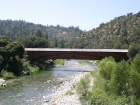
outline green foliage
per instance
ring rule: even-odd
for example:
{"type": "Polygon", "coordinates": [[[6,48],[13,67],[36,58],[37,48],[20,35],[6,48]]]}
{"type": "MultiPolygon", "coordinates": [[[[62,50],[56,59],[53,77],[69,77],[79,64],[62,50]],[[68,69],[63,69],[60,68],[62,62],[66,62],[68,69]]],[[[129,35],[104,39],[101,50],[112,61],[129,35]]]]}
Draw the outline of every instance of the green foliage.
{"type": "Polygon", "coordinates": [[[15,78],[14,74],[11,72],[5,71],[7,70],[3,70],[2,69],[1,74],[4,79],[11,79],[15,78]]]}
{"type": "Polygon", "coordinates": [[[98,70],[95,74],[94,78],[96,78],[94,81],[94,83],[93,90],[98,88],[103,90],[104,91],[108,92],[109,88],[108,84],[109,82],[109,80],[106,80],[104,77],[103,79],[99,72],[98,70]]]}
{"type": "Polygon", "coordinates": [[[99,27],[97,28],[93,28],[93,29],[83,33],[81,35],[77,36],[67,43],[68,45],[65,46],[72,48],[106,48],[123,49],[128,49],[130,45],[136,44],[139,45],[140,39],[140,20],[138,12],[137,14],[125,15],[118,17],[117,17],[109,22],[105,23],[101,23],[99,27]]]}
{"type": "Polygon", "coordinates": [[[65,48],[64,40],[61,40],[59,46],[61,48],[65,48]]]}
{"type": "Polygon", "coordinates": [[[131,69],[139,73],[140,75],[140,54],[136,55],[136,56],[131,64],[131,69]]]}
{"type": "Polygon", "coordinates": [[[97,93],[99,92],[95,93],[97,92],[93,93],[92,97],[91,97],[89,105],[109,105],[108,102],[109,104],[108,100],[108,96],[104,93],[97,93]]]}
{"type": "Polygon", "coordinates": [[[129,65],[124,61],[120,61],[122,62],[118,63],[112,74],[109,86],[110,86],[110,89],[113,94],[120,95],[127,95],[128,94],[127,90],[128,92],[128,86],[129,82],[128,84],[129,70],[129,65]]]}
{"type": "MultiPolygon", "coordinates": [[[[139,85],[140,83],[138,82],[140,79],[139,77],[138,79],[138,75],[135,75],[135,76],[131,74],[131,70],[130,69],[132,65],[136,64],[137,66],[134,67],[137,68],[136,67],[140,68],[139,67],[137,64],[139,64],[139,58],[135,58],[135,60],[131,65],[126,62],[127,61],[115,62],[113,58],[109,57],[104,59],[99,62],[98,63],[98,70],[94,73],[92,73],[95,79],[94,81],[93,90],[91,94],[90,93],[91,98],[88,98],[89,104],[92,105],[123,105],[128,104],[126,105],[131,105],[131,103],[136,103],[137,98],[135,99],[133,99],[136,95],[138,98],[140,92],[139,89],[140,89],[139,85]],[[133,82],[133,86],[132,84],[133,82]],[[133,95],[133,98],[132,97],[133,95]]],[[[136,71],[138,70],[134,70],[136,71]]]]}
{"type": "Polygon", "coordinates": [[[91,76],[95,77],[96,72],[95,71],[91,71],[90,74],[91,76]]]}
{"type": "Polygon", "coordinates": [[[26,72],[24,73],[28,72],[32,74],[36,74],[39,70],[39,68],[35,66],[33,68],[30,64],[28,60],[27,62],[23,62],[23,73],[26,72]]]}
{"type": "Polygon", "coordinates": [[[11,42],[10,38],[9,38],[5,36],[1,37],[0,38],[0,47],[4,47],[5,46],[11,42]]]}
{"type": "MultiPolygon", "coordinates": [[[[22,37],[18,39],[22,45],[26,48],[46,48],[50,47],[50,43],[49,42],[47,37],[46,39],[46,37],[42,32],[41,30],[36,30],[38,31],[34,34],[36,35],[30,36],[29,36],[22,38],[22,37]]],[[[34,66],[34,64],[40,68],[40,69],[44,69],[46,66],[46,64],[47,58],[40,58],[38,59],[33,61],[32,63],[34,66]]],[[[33,67],[32,69],[34,69],[33,67]]],[[[35,69],[34,71],[36,71],[35,69]]]]}
{"type": "Polygon", "coordinates": [[[0,70],[2,70],[3,66],[2,68],[3,64],[3,58],[0,54],[0,70]]]}
{"type": "MultiPolygon", "coordinates": [[[[128,49],[130,45],[136,44],[139,45],[140,39],[140,18],[139,13],[135,14],[128,13],[127,15],[120,16],[115,18],[109,22],[107,23],[101,23],[100,26],[89,31],[86,31],[84,32],[77,27],[72,27],[74,26],[68,27],[63,27],[59,25],[55,26],[45,26],[38,24],[29,23],[21,20],[20,21],[4,20],[0,20],[0,26],[3,28],[0,28],[0,35],[5,35],[12,38],[13,39],[24,36],[23,40],[25,40],[25,36],[34,36],[42,38],[43,37],[47,40],[48,40],[51,45],[51,47],[55,47],[78,48],[109,48],[124,49],[128,49]],[[57,38],[57,44],[56,42],[55,38],[56,40],[57,38]]],[[[132,52],[132,57],[133,55],[133,50],[132,52]]]]}
{"type": "Polygon", "coordinates": [[[18,76],[20,75],[24,72],[28,72],[32,74],[38,71],[38,68],[36,67],[31,67],[28,62],[24,62],[22,59],[24,54],[24,49],[22,45],[17,41],[12,41],[7,37],[4,36],[0,38],[0,44],[1,42],[0,51],[0,70],[1,74],[4,78],[9,79],[16,77],[14,76],[18,76]]]}
{"type": "Polygon", "coordinates": [[[38,29],[35,34],[35,36],[39,37],[43,37],[43,35],[42,31],[38,29]]]}
{"type": "Polygon", "coordinates": [[[23,41],[28,39],[28,38],[26,39],[27,36],[34,36],[42,38],[43,37],[51,43],[51,47],[57,47],[53,44],[55,44],[55,40],[53,39],[57,39],[57,42],[61,42],[61,40],[63,40],[67,43],[73,38],[74,38],[79,35],[82,34],[83,31],[81,30],[77,27],[69,26],[71,27],[63,27],[59,25],[55,26],[46,26],[38,24],[29,23],[22,20],[17,21],[7,20],[0,20],[0,27],[1,25],[0,32],[0,36],[6,35],[7,36],[13,39],[14,41],[17,38],[22,37],[20,41],[23,41]]]}
{"type": "Polygon", "coordinates": [[[130,85],[132,86],[132,90],[131,88],[132,91],[132,95],[133,93],[138,99],[140,96],[140,55],[137,55],[134,59],[132,63],[131,62],[130,71],[130,85]]]}
{"type": "Polygon", "coordinates": [[[136,101],[137,105],[140,105],[140,98],[136,101]]]}
{"type": "Polygon", "coordinates": [[[126,97],[120,96],[116,98],[111,96],[112,95],[109,96],[106,92],[99,88],[97,88],[93,90],[92,97],[90,99],[90,105],[126,105],[124,104],[130,105],[130,102],[128,98],[126,97]]]}
{"type": "Polygon", "coordinates": [[[0,47],[0,61],[1,65],[0,70],[1,71],[4,69],[8,71],[6,72],[11,72],[15,75],[20,75],[20,74],[22,67],[22,63],[21,58],[23,58],[24,50],[23,46],[18,42],[17,41],[11,42],[10,39],[4,36],[5,37],[1,37],[0,39],[0,43],[3,43],[3,44],[1,45],[4,45],[0,47]],[[6,42],[4,43],[2,42],[6,42]]]}
{"type": "Polygon", "coordinates": [[[39,70],[39,68],[35,66],[34,67],[30,66],[29,70],[31,74],[36,74],[39,70]]]}
{"type": "Polygon", "coordinates": [[[110,80],[112,72],[114,69],[116,65],[114,58],[110,57],[108,58],[106,58],[101,61],[98,66],[99,71],[101,76],[106,79],[109,80],[110,80]]]}
{"type": "Polygon", "coordinates": [[[62,59],[56,59],[55,62],[55,66],[59,66],[64,65],[64,61],[66,60],[62,59]]]}
{"type": "Polygon", "coordinates": [[[57,48],[58,47],[58,43],[56,38],[54,42],[54,47],[57,48]]]}
{"type": "Polygon", "coordinates": [[[29,61],[25,61],[24,63],[23,61],[23,70],[25,71],[29,71],[29,67],[30,67],[29,61]]]}
{"type": "Polygon", "coordinates": [[[80,61],[78,61],[79,64],[85,66],[83,65],[87,65],[87,63],[80,61]]]}
{"type": "MultiPolygon", "coordinates": [[[[77,27],[72,27],[74,26],[68,27],[63,27],[59,25],[55,26],[45,26],[38,24],[29,23],[21,20],[20,21],[4,20],[0,20],[0,26],[3,28],[0,28],[0,35],[5,35],[12,38],[13,39],[24,36],[23,40],[25,40],[25,36],[34,36],[42,38],[43,37],[47,40],[48,40],[51,45],[51,47],[55,47],[78,48],[113,48],[124,49],[128,49],[130,45],[136,44],[139,45],[140,39],[140,18],[139,13],[135,14],[129,13],[126,15],[120,16],[115,18],[109,22],[107,23],[101,23],[99,27],[86,32],[87,31],[84,32],[77,27]],[[57,38],[57,44],[56,42],[55,38],[56,40],[57,38]]],[[[132,56],[136,54],[133,53],[133,48],[132,51],[132,56]]]]}
{"type": "MultiPolygon", "coordinates": [[[[26,48],[46,48],[50,47],[50,42],[49,44],[48,38],[45,37],[49,37],[47,35],[45,36],[42,32],[41,30],[36,30],[38,31],[34,34],[36,35],[31,36],[27,36],[23,38],[24,37],[22,37],[18,39],[22,45],[26,48]]],[[[48,63],[50,64],[46,63],[48,60],[47,58],[41,57],[40,58],[33,61],[32,62],[31,64],[34,66],[35,65],[39,67],[39,69],[44,69],[49,66],[51,66],[55,63],[51,62],[48,63]]]]}
{"type": "Polygon", "coordinates": [[[76,85],[77,86],[76,89],[78,94],[80,94],[85,97],[88,95],[88,91],[89,83],[89,79],[90,79],[88,75],[87,75],[79,81],[76,85]]]}
{"type": "Polygon", "coordinates": [[[73,95],[74,94],[71,90],[67,90],[65,94],[66,95],[73,95]]]}
{"type": "Polygon", "coordinates": [[[129,59],[130,58],[134,59],[133,58],[139,53],[140,53],[140,49],[138,45],[132,45],[134,46],[130,46],[128,52],[129,59]]]}
{"type": "Polygon", "coordinates": [[[27,48],[48,48],[49,47],[49,43],[48,40],[43,37],[31,36],[27,37],[26,36],[26,40],[23,40],[21,43],[27,48]]]}
{"type": "Polygon", "coordinates": [[[117,99],[113,100],[111,104],[112,105],[130,105],[130,102],[128,98],[126,97],[124,97],[120,96],[122,97],[117,97],[117,99]]]}

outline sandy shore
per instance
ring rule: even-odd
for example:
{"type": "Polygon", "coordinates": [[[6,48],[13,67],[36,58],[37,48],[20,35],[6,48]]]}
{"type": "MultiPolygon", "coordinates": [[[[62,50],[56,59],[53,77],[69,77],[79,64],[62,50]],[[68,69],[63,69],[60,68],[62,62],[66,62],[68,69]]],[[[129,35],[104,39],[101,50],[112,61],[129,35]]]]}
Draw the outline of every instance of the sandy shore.
{"type": "Polygon", "coordinates": [[[50,100],[49,101],[46,97],[46,103],[45,101],[43,105],[81,105],[78,94],[76,94],[76,92],[74,88],[73,89],[73,84],[75,84],[79,81],[81,81],[79,80],[85,76],[85,75],[89,73],[90,72],[82,72],[78,74],[77,74],[72,77],[70,81],[67,81],[63,83],[60,87],[60,88],[57,89],[54,93],[49,96],[48,96],[50,100]],[[69,89],[71,91],[75,94],[70,95],[66,95],[66,93],[69,89]]]}

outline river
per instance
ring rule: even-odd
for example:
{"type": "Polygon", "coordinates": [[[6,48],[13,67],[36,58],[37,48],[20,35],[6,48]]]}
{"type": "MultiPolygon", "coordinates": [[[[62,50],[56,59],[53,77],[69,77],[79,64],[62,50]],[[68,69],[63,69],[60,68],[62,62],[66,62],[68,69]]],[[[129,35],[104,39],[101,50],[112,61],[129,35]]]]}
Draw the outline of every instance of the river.
{"type": "Polygon", "coordinates": [[[4,89],[0,89],[0,105],[40,105],[44,103],[44,99],[54,93],[56,89],[60,87],[61,84],[65,81],[69,81],[75,75],[82,72],[86,72],[91,71],[96,69],[96,65],[92,62],[91,62],[84,60],[85,61],[77,60],[67,60],[69,61],[65,61],[64,66],[51,68],[48,70],[43,70],[38,73],[39,74],[28,76],[20,77],[15,79],[9,80],[7,85],[4,89]]]}

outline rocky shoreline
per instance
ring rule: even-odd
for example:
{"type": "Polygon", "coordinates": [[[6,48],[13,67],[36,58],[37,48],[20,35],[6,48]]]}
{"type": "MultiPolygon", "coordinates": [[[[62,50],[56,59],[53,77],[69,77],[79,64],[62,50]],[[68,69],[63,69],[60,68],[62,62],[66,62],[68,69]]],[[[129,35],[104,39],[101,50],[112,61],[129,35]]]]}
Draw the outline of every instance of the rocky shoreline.
{"type": "Polygon", "coordinates": [[[0,88],[4,88],[6,86],[5,81],[3,78],[0,78],[0,88]]]}
{"type": "Polygon", "coordinates": [[[54,93],[44,99],[44,104],[42,105],[81,105],[78,94],[76,94],[76,91],[74,87],[73,88],[73,84],[75,84],[80,81],[81,77],[82,78],[87,74],[89,74],[89,72],[81,72],[77,74],[72,77],[71,77],[70,81],[67,81],[62,84],[54,93]],[[66,94],[68,90],[69,90],[73,92],[73,94],[69,95],[70,94],[66,94]]]}

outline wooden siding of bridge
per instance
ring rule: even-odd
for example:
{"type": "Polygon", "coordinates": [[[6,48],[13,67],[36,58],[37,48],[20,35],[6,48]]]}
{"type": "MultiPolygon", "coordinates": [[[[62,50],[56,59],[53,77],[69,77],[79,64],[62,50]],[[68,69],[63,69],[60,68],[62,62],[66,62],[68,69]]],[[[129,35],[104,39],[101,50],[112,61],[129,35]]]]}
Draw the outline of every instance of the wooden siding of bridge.
{"type": "Polygon", "coordinates": [[[28,59],[30,60],[34,60],[39,58],[56,59],[75,59],[92,60],[100,60],[106,57],[112,56],[113,57],[114,57],[116,61],[119,61],[123,59],[126,60],[128,60],[128,58],[127,54],[128,50],[124,49],[60,49],[56,48],[58,49],[52,48],[25,48],[26,53],[27,51],[28,59]]]}

